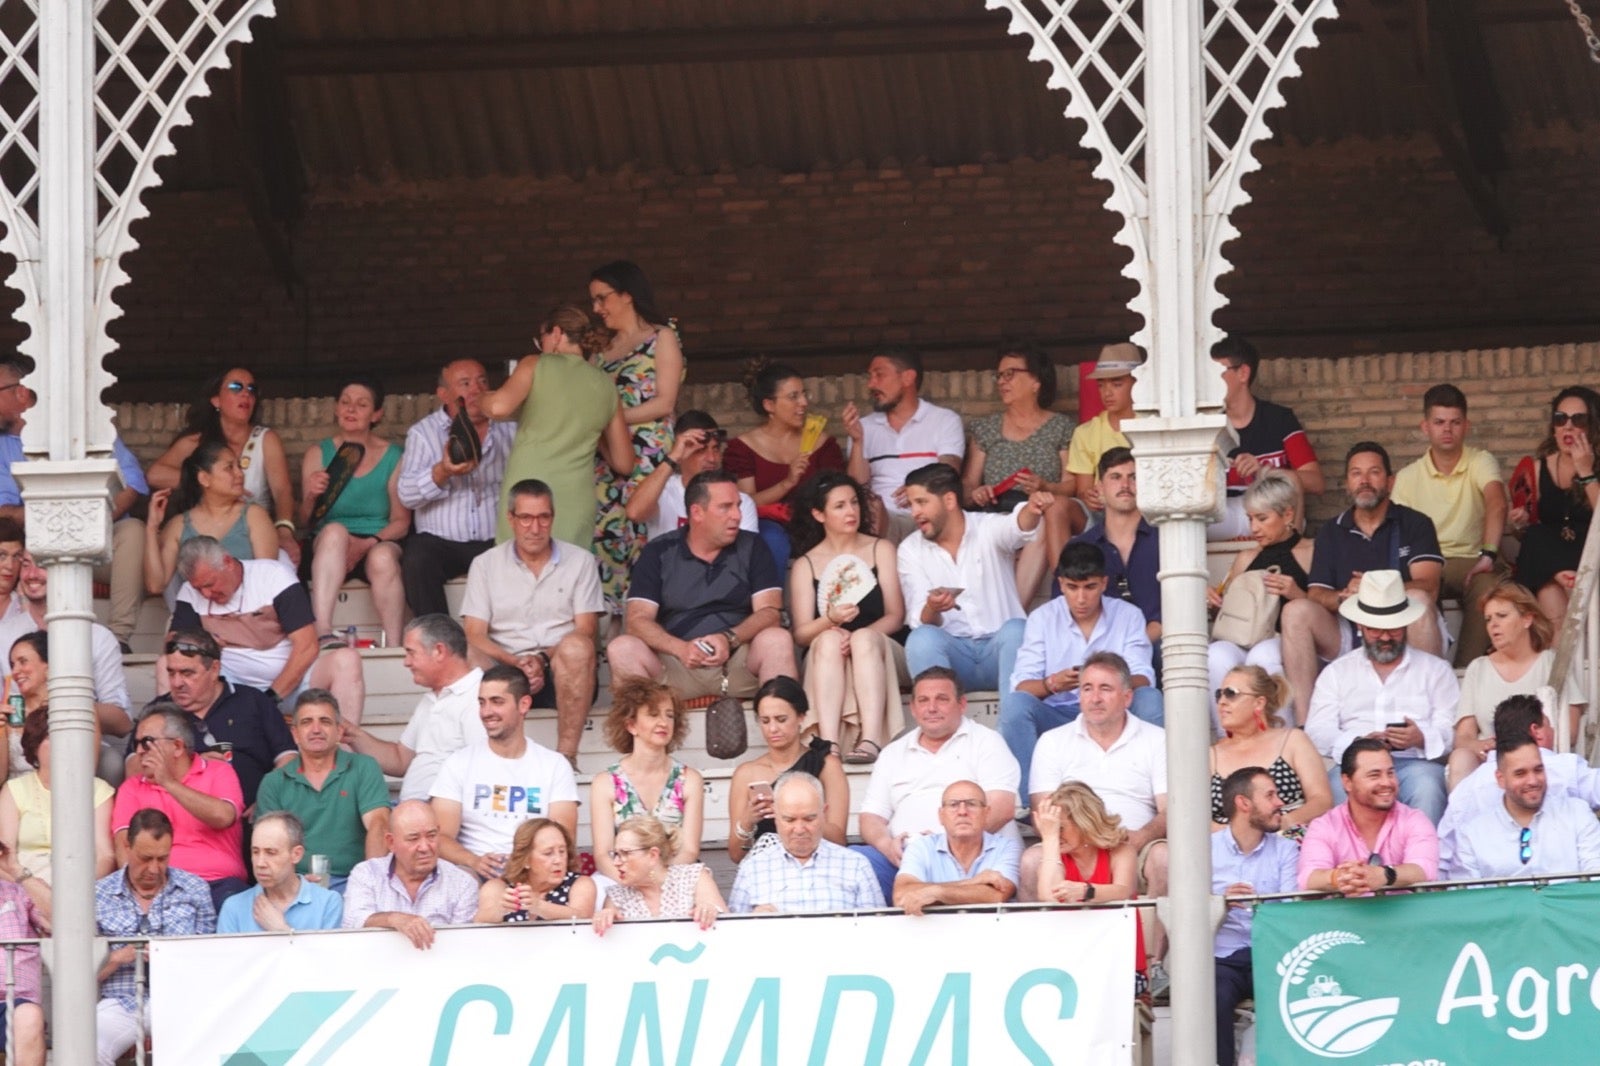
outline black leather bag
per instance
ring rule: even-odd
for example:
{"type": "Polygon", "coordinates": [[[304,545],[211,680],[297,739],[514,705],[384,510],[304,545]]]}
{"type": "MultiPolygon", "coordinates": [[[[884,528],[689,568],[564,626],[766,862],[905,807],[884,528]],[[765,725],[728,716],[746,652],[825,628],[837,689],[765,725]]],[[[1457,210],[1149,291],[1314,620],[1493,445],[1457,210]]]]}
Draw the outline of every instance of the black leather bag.
{"type": "Polygon", "coordinates": [[[457,399],[457,411],[451,420],[446,448],[450,462],[457,464],[480,461],[482,457],[482,442],[467,413],[465,397],[457,399]]]}

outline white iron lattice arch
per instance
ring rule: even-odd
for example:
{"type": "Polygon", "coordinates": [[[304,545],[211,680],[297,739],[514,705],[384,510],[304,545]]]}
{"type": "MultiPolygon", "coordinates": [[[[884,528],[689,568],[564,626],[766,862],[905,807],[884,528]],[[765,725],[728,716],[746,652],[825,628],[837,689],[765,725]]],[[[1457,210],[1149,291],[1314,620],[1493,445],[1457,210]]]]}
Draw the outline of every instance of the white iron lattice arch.
{"type": "MultiPolygon", "coordinates": [[[[1133,340],[1150,347],[1151,291],[1150,181],[1145,165],[1148,129],[1144,87],[1149,57],[1143,18],[1144,0],[985,0],[987,7],[1011,13],[1010,32],[1032,38],[1030,59],[1050,65],[1049,87],[1069,91],[1066,114],[1087,126],[1080,143],[1099,156],[1093,173],[1112,187],[1104,206],[1122,218],[1116,240],[1133,254],[1123,273],[1140,287],[1128,306],[1145,321],[1133,340]]],[[[1238,0],[1204,0],[1203,79],[1194,89],[1194,99],[1203,102],[1200,122],[1204,133],[1200,313],[1208,334],[1201,351],[1221,336],[1211,317],[1227,302],[1216,282],[1232,268],[1221,248],[1240,233],[1230,220],[1231,212],[1251,199],[1242,186],[1244,177],[1259,168],[1253,146],[1268,135],[1267,113],[1283,104],[1282,82],[1299,74],[1298,52],[1316,45],[1316,21],[1336,15],[1335,0],[1276,0],[1242,14],[1238,0]]],[[[1199,395],[1200,407],[1217,407],[1221,395],[1199,395]]]]}
{"type": "MultiPolygon", "coordinates": [[[[94,149],[94,243],[93,315],[88,337],[88,396],[95,399],[113,380],[102,364],[115,346],[106,329],[122,312],[115,299],[116,290],[130,279],[120,260],[139,245],[130,234],[133,223],[148,214],[143,195],[161,183],[157,162],[173,152],[173,131],[192,122],[190,106],[197,97],[209,95],[208,75],[230,64],[229,47],[249,40],[251,20],[275,15],[274,0],[94,0],[94,107],[97,128],[94,149]]],[[[20,350],[42,361],[47,259],[42,243],[40,209],[40,0],[13,0],[0,23],[0,221],[6,227],[0,245],[17,263],[6,283],[23,294],[16,316],[30,330],[20,350]]],[[[100,416],[86,418],[89,453],[108,454],[112,437],[109,409],[102,407],[100,416]]]]}

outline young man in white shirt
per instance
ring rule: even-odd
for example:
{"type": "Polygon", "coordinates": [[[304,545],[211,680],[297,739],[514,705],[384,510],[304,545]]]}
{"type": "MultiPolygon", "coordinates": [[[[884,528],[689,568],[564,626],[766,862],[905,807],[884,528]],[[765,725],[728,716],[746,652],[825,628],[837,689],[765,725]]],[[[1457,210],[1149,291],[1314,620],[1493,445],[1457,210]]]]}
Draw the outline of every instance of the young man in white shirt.
{"type": "Polygon", "coordinates": [[[954,670],[966,690],[998,690],[1010,677],[1024,633],[1024,611],[1015,580],[1015,554],[1037,535],[1042,518],[1055,501],[1052,493],[1036,491],[1010,515],[963,512],[960,479],[952,467],[934,462],[914,470],[906,479],[907,500],[919,534],[905,538],[898,550],[898,565],[911,633],[906,644],[907,665],[913,677],[936,665],[954,670]]]}
{"type": "Polygon", "coordinates": [[[943,462],[959,472],[965,449],[965,430],[958,413],[920,399],[923,369],[919,353],[899,349],[880,352],[869,361],[867,383],[873,411],[862,417],[853,401],[845,406],[842,417],[850,443],[848,474],[871,490],[873,527],[897,544],[917,529],[911,515],[904,482],[910,472],[931,462],[943,462]]]}
{"type": "Polygon", "coordinates": [[[439,822],[439,855],[485,880],[502,875],[517,827],[529,818],[548,817],[564,826],[572,837],[576,835],[578,797],[572,768],[561,755],[527,740],[522,722],[533,704],[526,675],[517,667],[498,665],[485,672],[479,693],[479,711],[488,739],[467,746],[449,757],[442,766],[431,791],[431,804],[439,822]]]}
{"type": "MultiPolygon", "coordinates": [[[[664,460],[633,488],[626,507],[627,518],[645,526],[647,541],[685,526],[689,517],[684,492],[691,479],[704,470],[721,470],[728,435],[710,414],[694,408],[676,417],[674,443],[664,460]]],[[[741,492],[739,496],[741,521],[740,528],[753,533],[759,532],[756,504],[749,495],[741,492]]]]}

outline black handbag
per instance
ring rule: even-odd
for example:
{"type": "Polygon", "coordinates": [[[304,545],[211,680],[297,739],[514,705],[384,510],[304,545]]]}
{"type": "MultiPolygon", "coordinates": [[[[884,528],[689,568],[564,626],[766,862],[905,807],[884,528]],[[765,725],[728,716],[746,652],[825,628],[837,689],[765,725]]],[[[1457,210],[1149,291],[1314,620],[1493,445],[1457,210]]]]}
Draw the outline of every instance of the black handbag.
{"type": "Polygon", "coordinates": [[[464,397],[457,399],[457,410],[450,423],[446,447],[449,460],[455,464],[480,461],[482,457],[482,442],[467,412],[467,405],[464,397]]]}

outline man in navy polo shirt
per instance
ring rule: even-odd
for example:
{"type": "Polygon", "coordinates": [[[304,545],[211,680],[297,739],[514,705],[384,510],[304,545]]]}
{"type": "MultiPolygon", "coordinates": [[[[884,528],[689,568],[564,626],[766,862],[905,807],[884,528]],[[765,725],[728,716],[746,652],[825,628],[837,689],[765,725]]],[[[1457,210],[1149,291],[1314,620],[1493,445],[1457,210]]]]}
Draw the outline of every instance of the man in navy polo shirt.
{"type": "Polygon", "coordinates": [[[1285,674],[1291,685],[1297,724],[1304,725],[1311,693],[1322,664],[1354,648],[1354,633],[1338,618],[1339,606],[1358,591],[1363,572],[1398,569],[1407,590],[1426,600],[1427,610],[1406,628],[1406,645],[1437,656],[1444,651],[1444,629],[1436,606],[1443,569],[1443,557],[1432,520],[1427,515],[1391,501],[1394,472],[1388,453],[1379,443],[1364,441],[1353,445],[1346,455],[1346,489],[1353,506],[1319,529],[1315,542],[1309,589],[1306,596],[1286,600],[1282,608],[1281,627],[1285,674]]]}
{"type": "Polygon", "coordinates": [[[759,536],[740,529],[739,491],[734,476],[722,470],[709,470],[695,476],[684,490],[689,524],[648,542],[633,568],[626,609],[626,634],[609,642],[607,653],[614,676],[636,675],[663,680],[685,698],[721,693],[726,676],[726,693],[749,698],[762,683],[778,675],[797,676],[792,637],[780,625],[783,577],[759,536]]]}

